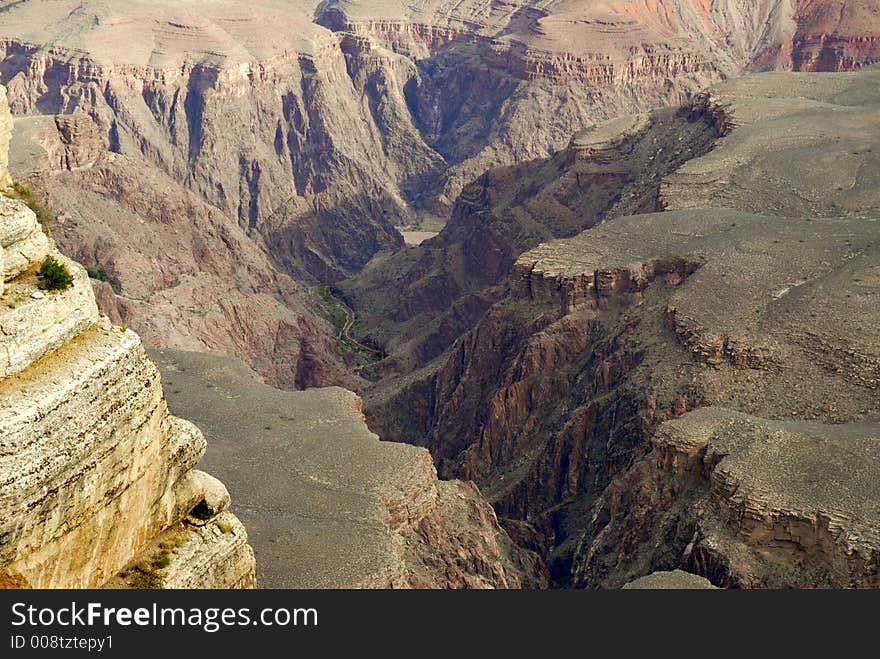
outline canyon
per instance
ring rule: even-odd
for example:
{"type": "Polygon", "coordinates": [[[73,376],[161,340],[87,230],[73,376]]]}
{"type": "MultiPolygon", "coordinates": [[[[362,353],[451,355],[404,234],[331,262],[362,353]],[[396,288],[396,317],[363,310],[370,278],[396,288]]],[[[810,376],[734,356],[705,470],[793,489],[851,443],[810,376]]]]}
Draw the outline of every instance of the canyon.
{"type": "MultiPolygon", "coordinates": [[[[500,526],[494,512],[472,484],[439,480],[427,450],[379,442],[363,422],[358,396],[339,387],[287,393],[259,382],[244,363],[201,353],[161,351],[152,356],[165,370],[164,383],[136,333],[99,313],[90,279],[83,266],[61,255],[38,222],[37,214],[21,200],[0,194],[0,261],[4,282],[0,292],[0,475],[0,588],[254,588],[258,582],[264,587],[359,588],[541,587],[547,584],[547,573],[539,556],[514,544],[500,526]],[[195,468],[206,452],[206,436],[190,421],[170,414],[163,385],[176,409],[206,427],[212,448],[222,459],[205,460],[251,497],[240,504],[263,567],[258,572],[246,529],[229,507],[231,498],[223,482],[195,468]],[[41,285],[45,260],[52,257],[70,274],[70,285],[53,291],[41,285]]],[[[7,108],[1,144],[10,142],[7,108]]]]}
{"type": "Polygon", "coordinates": [[[375,254],[403,247],[398,227],[442,224],[468,182],[491,168],[545,157],[565,147],[574,132],[611,117],[682,102],[711,83],[751,69],[839,70],[861,66],[877,59],[876,10],[867,0],[724,2],[603,2],[423,3],[411,7],[393,2],[350,3],[262,0],[243,6],[227,0],[192,5],[172,1],[80,2],[0,2],[0,81],[8,87],[10,107],[21,123],[13,145],[12,172],[56,213],[55,237],[64,252],[105,274],[98,296],[103,311],[141,332],[149,345],[241,357],[272,384],[290,389],[335,384],[357,389],[364,384],[351,375],[352,357],[338,347],[326,312],[309,292],[310,285],[339,281],[361,270],[375,254]]]}
{"type": "MultiPolygon", "coordinates": [[[[94,576],[95,556],[62,577],[29,572],[46,559],[7,555],[4,584],[132,584],[162,551],[179,558],[161,576],[168,588],[226,584],[278,587],[877,587],[880,570],[880,511],[876,506],[880,357],[876,334],[880,140],[880,13],[870,0],[659,0],[647,2],[308,2],[200,2],[0,2],[0,75],[15,122],[9,145],[9,218],[33,210],[5,256],[29,268],[50,252],[76,271],[74,290],[26,303],[56,308],[50,317],[7,317],[18,337],[8,352],[8,393],[34,359],[56,380],[91,336],[125,368],[130,378],[151,384],[151,441],[164,445],[147,480],[167,479],[147,529],[94,576]],[[235,515],[223,485],[192,467],[200,464],[230,486],[235,515]]],[[[22,516],[2,545],[36,550],[40,541],[14,535],[41,523],[22,516]]],[[[0,111],[0,139],[13,129],[0,111]]]]}
{"type": "MultiPolygon", "coordinates": [[[[443,477],[475,479],[515,539],[545,556],[558,586],[617,587],[649,572],[684,569],[727,587],[877,586],[877,511],[861,468],[876,469],[878,358],[876,327],[878,120],[876,66],[855,74],[758,74],[722,83],[697,96],[671,117],[667,111],[619,119],[575,135],[568,148],[548,159],[486,174],[463,193],[450,224],[397,271],[418,273],[400,278],[395,308],[466,330],[451,342],[406,318],[385,317],[375,327],[398,341],[381,368],[389,369],[366,396],[368,421],[385,438],[428,446],[443,477]],[[420,268],[428,252],[462,255],[443,263],[476,267],[482,255],[486,280],[465,276],[473,288],[450,301],[425,295],[430,277],[448,277],[450,272],[420,268]],[[661,125],[693,146],[702,132],[713,143],[673,170],[662,162],[671,146],[653,128],[661,125]],[[493,242],[511,248],[495,264],[480,248],[493,242]],[[470,296],[486,300],[470,318],[461,312],[470,296]],[[565,237],[573,217],[588,230],[569,238],[565,237]],[[659,168],[632,176],[632,161],[659,168]],[[614,193],[598,194],[610,180],[614,193]]],[[[356,308],[372,305],[381,281],[369,268],[343,288],[356,308]]]]}

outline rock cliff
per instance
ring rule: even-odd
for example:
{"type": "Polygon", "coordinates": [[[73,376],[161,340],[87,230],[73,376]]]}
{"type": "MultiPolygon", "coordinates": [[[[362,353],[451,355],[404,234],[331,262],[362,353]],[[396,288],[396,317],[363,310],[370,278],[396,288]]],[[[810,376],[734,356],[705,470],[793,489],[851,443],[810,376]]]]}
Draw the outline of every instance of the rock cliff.
{"type": "Polygon", "coordinates": [[[578,550],[574,573],[582,585],[611,585],[654,564],[679,565],[703,575],[721,587],[879,587],[880,510],[875,493],[877,453],[880,448],[880,426],[876,423],[824,424],[800,421],[774,421],[714,407],[693,411],[658,428],[649,455],[611,485],[596,508],[596,535],[578,550]],[[674,545],[660,550],[658,539],[674,545]],[[633,551],[627,556],[619,552],[623,545],[633,551]],[[668,549],[681,554],[660,557],[668,549]],[[631,522],[620,523],[623,510],[631,522]]]}
{"type": "Polygon", "coordinates": [[[0,398],[0,587],[59,588],[92,588],[108,585],[143,587],[254,587],[254,559],[244,528],[226,508],[229,500],[221,483],[194,468],[205,450],[205,438],[195,426],[168,413],[156,366],[148,359],[138,336],[124,327],[114,326],[99,311],[84,267],[61,255],[43,232],[33,211],[20,201],[0,196],[0,398]],[[54,256],[73,276],[72,287],[57,291],[41,291],[39,269],[45,257],[54,256]],[[159,539],[174,536],[173,546],[159,539]]]}
{"type": "Polygon", "coordinates": [[[13,120],[9,110],[6,91],[5,87],[0,86],[0,185],[5,187],[11,183],[8,166],[8,159],[9,145],[12,135],[13,120]]]}

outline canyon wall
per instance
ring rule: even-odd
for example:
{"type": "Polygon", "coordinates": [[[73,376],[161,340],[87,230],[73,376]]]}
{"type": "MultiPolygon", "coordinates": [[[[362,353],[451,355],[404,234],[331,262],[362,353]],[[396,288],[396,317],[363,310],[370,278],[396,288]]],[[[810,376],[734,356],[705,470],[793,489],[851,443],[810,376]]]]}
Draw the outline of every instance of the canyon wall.
{"type": "Polygon", "coordinates": [[[303,388],[331,382],[357,387],[357,378],[349,373],[351,358],[337,341],[334,329],[314,294],[277,269],[257,243],[218,209],[141,159],[111,152],[92,118],[84,113],[65,115],[40,115],[16,118],[11,148],[12,169],[17,180],[26,181],[31,202],[40,198],[42,220],[67,254],[88,267],[100,308],[115,322],[136,328],[146,344],[240,356],[272,383],[289,388],[303,388]]]}
{"type": "MultiPolygon", "coordinates": [[[[628,216],[599,208],[588,231],[571,238],[546,242],[518,256],[506,284],[490,289],[495,297],[469,331],[417,372],[379,382],[367,396],[369,418],[389,438],[428,445],[443,476],[473,478],[492,502],[514,539],[546,556],[557,584],[617,587],[651,571],[685,569],[727,586],[794,585],[872,586],[876,560],[876,512],[865,500],[864,477],[838,470],[815,492],[806,485],[822,470],[809,454],[848,454],[851,441],[870,453],[876,440],[878,356],[872,325],[877,240],[876,209],[877,68],[860,72],[832,75],[764,74],[722,84],[695,98],[679,116],[700,122],[711,134],[712,148],[657,176],[645,197],[661,212],[628,216]],[[766,457],[766,473],[736,480],[712,461],[693,456],[685,476],[666,473],[684,463],[656,438],[701,408],[711,406],[751,417],[755,437],[730,452],[729,466],[768,445],[797,452],[797,477],[783,486],[794,465],[766,457]],[[836,434],[842,423],[851,423],[852,432],[836,434]],[[772,140],[784,124],[786,141],[772,140]]],[[[542,218],[545,227],[566,216],[565,179],[576,177],[574,146],[584,146],[585,162],[608,168],[600,134],[587,132],[551,160],[523,166],[512,180],[499,171],[482,198],[483,217],[542,218]],[[542,215],[528,207],[533,199],[544,199],[542,215]],[[548,166],[556,177],[530,178],[548,166]]],[[[639,157],[653,162],[677,140],[676,132],[693,124],[683,119],[639,157]]],[[[617,204],[639,189],[623,187],[617,204]]],[[[617,126],[645,125],[635,118],[617,126]]]]}
{"type": "MultiPolygon", "coordinates": [[[[359,271],[378,252],[403,248],[396,226],[419,224],[427,216],[449,217],[459,193],[487,169],[546,157],[564,146],[574,132],[610,117],[682,102],[708,84],[751,67],[836,70],[860,67],[876,58],[872,29],[876,20],[865,2],[792,3],[774,0],[698,3],[682,0],[541,6],[531,3],[433,3],[429,5],[261,2],[151,3],[135,0],[111,3],[1,2],[0,80],[8,86],[10,107],[30,125],[54,121],[58,136],[36,135],[37,147],[24,145],[12,171],[61,219],[56,236],[63,250],[108,275],[98,295],[102,310],[137,329],[151,345],[240,355],[273,384],[299,388],[330,383],[361,386],[348,374],[352,357],[336,346],[325,312],[285,275],[305,284],[336,281],[359,271]],[[191,225],[177,217],[185,213],[208,219],[191,225]],[[218,272],[236,270],[234,289],[218,272]],[[96,217],[103,219],[105,238],[95,236],[96,217]],[[232,299],[249,311],[236,314],[226,301],[232,299]],[[191,278],[180,288],[177,271],[191,278]],[[259,289],[259,301],[245,301],[259,289]]],[[[435,328],[447,345],[486,307],[486,296],[469,294],[452,318],[435,328]]]]}

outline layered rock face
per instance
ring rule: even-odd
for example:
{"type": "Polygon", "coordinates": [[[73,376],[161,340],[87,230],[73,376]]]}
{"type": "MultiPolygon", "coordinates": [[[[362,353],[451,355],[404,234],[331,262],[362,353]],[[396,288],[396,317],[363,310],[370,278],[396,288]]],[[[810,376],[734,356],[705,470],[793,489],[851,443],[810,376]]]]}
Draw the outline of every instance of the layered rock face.
{"type": "MultiPolygon", "coordinates": [[[[385,436],[429,446],[443,475],[475,478],[516,540],[547,555],[558,584],[620,586],[652,571],[684,569],[726,586],[795,585],[873,586],[876,569],[875,512],[865,500],[865,477],[842,467],[811,491],[807,484],[836,451],[862,451],[838,438],[836,424],[854,423],[848,437],[869,454],[875,441],[871,423],[877,419],[878,348],[874,327],[878,233],[872,212],[877,203],[872,148],[877,114],[876,69],[844,75],[766,74],[719,85],[687,107],[720,137],[711,151],[658,178],[651,197],[659,207],[687,209],[622,217],[606,213],[593,228],[573,238],[542,244],[517,258],[506,289],[494,289],[500,298],[452,348],[428,366],[392,384],[382,382],[367,401],[385,436]],[[741,460],[768,446],[795,453],[790,462],[764,456],[765,472],[743,469],[736,478],[716,464],[727,448],[713,452],[691,436],[679,446],[655,444],[668,427],[687,428],[692,409],[710,406],[752,418],[753,439],[729,448],[741,460]],[[768,146],[770,132],[786,117],[787,137],[768,146]],[[699,444],[681,473],[687,441],[699,444]],[[746,175],[755,162],[761,175],[746,175]],[[821,121],[823,111],[839,122],[821,121]],[[735,208],[697,208],[702,204],[735,208]]],[[[525,217],[532,194],[519,196],[504,213],[507,218],[525,217]]],[[[598,140],[585,133],[576,140],[589,151],[598,140]]],[[[562,214],[547,202],[545,223],[562,214]]],[[[503,200],[507,191],[500,185],[486,196],[503,200]]],[[[669,145],[655,141],[654,159],[669,145]]]]}
{"type": "Polygon", "coordinates": [[[152,354],[161,368],[172,411],[197,422],[206,432],[210,445],[203,464],[229,483],[255,548],[260,585],[278,588],[509,588],[546,586],[547,578],[541,559],[533,552],[517,547],[499,525],[495,513],[472,483],[438,480],[429,452],[423,449],[380,441],[365,425],[360,400],[354,393],[336,387],[298,392],[279,391],[259,382],[241,362],[211,355],[173,351],[157,351],[152,354]]]}
{"type": "Polygon", "coordinates": [[[656,563],[680,565],[711,578],[712,582],[725,587],[880,587],[878,577],[880,529],[876,490],[877,453],[880,448],[880,426],[876,423],[823,424],[799,421],[774,421],[714,407],[694,411],[662,425],[652,439],[652,452],[608,488],[596,510],[597,535],[578,549],[574,572],[582,585],[612,585],[625,574],[637,574],[656,563]],[[675,537],[674,548],[680,555],[660,557],[659,544],[675,537]],[[623,545],[635,552],[628,557],[611,558],[623,545]],[[625,513],[633,522],[610,519],[625,513]],[[657,511],[669,505],[666,515],[657,511]]]}
{"type": "Polygon", "coordinates": [[[151,587],[251,587],[255,584],[253,556],[244,528],[226,508],[229,499],[221,483],[194,468],[205,450],[205,439],[195,425],[169,415],[156,368],[148,359],[136,333],[113,325],[99,313],[85,269],[57,252],[38,224],[35,214],[21,202],[0,195],[0,262],[3,272],[0,306],[0,521],[0,587],[93,588],[107,584],[139,586],[134,576],[149,574],[151,587]],[[38,269],[46,256],[53,256],[73,274],[73,285],[65,291],[40,291],[38,269]],[[151,545],[156,538],[174,533],[174,549],[160,548],[165,558],[157,567],[151,545]],[[208,498],[212,501],[209,514],[202,514],[208,498]]]}
{"type": "Polygon", "coordinates": [[[0,86],[0,174],[0,185],[6,186],[11,183],[8,166],[8,159],[9,143],[11,139],[13,122],[9,110],[6,91],[5,87],[0,86]]]}
{"type": "Polygon", "coordinates": [[[790,12],[791,19],[777,28],[784,35],[778,44],[768,44],[757,57],[754,66],[792,69],[798,71],[838,71],[852,69],[877,61],[880,50],[880,38],[871,26],[875,26],[878,14],[876,4],[868,0],[837,0],[822,2],[812,2],[808,0],[794,0],[786,10],[790,12]]]}

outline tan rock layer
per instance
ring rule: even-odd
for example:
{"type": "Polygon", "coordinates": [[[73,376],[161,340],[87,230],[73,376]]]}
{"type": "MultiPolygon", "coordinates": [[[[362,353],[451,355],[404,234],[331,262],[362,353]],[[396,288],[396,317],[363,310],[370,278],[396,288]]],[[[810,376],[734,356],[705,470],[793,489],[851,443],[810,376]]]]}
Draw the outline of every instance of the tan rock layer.
{"type": "MultiPolygon", "coordinates": [[[[136,334],[100,318],[85,270],[57,253],[37,225],[34,214],[21,203],[4,198],[0,227],[5,256],[15,252],[18,262],[4,261],[8,282],[0,309],[0,354],[4,359],[0,376],[0,586],[9,587],[56,588],[92,588],[104,584],[166,529],[179,523],[209,497],[213,502],[213,518],[221,514],[229,525],[238,523],[224,509],[229,498],[216,495],[217,484],[192,470],[205,450],[205,438],[193,424],[169,415],[156,367],[149,361],[136,334]],[[75,274],[73,287],[63,292],[40,291],[32,268],[48,252],[75,274]]],[[[233,542],[204,542],[205,552],[194,549],[191,568],[181,585],[210,587],[253,584],[253,562],[243,528],[238,524],[233,542]]]]}

